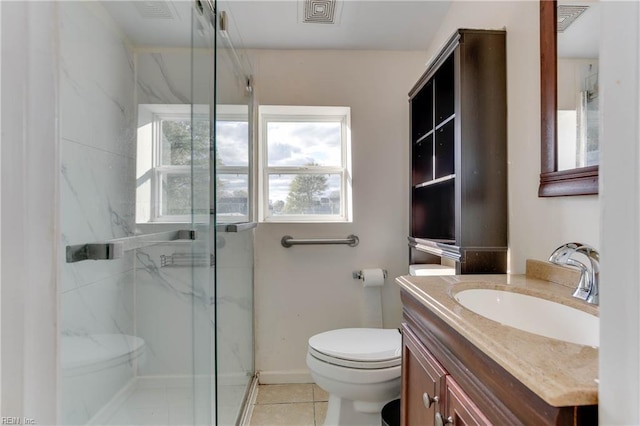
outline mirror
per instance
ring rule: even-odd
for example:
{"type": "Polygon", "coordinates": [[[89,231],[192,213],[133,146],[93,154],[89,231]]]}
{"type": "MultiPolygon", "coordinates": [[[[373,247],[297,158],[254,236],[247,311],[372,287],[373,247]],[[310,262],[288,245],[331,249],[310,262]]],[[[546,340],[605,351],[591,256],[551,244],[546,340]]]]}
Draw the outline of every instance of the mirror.
{"type": "Polygon", "coordinates": [[[598,68],[597,55],[599,20],[598,2],[593,1],[561,2],[560,17],[558,13],[558,1],[540,0],[541,101],[541,117],[542,131],[539,197],[598,194],[598,87],[597,80],[598,68]],[[568,25],[564,32],[559,34],[557,25],[568,25]],[[570,45],[582,50],[569,53],[570,45]],[[575,13],[585,6],[581,13],[575,13]],[[587,32],[580,34],[585,27],[587,32]]]}

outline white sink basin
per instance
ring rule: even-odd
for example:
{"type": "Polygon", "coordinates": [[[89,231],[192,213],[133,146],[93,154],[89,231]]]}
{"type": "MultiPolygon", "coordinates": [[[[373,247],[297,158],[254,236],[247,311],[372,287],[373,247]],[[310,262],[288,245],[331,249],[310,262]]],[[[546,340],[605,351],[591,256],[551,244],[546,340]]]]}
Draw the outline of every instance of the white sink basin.
{"type": "Polygon", "coordinates": [[[466,308],[484,317],[508,326],[539,335],[568,342],[595,347],[599,347],[599,317],[568,306],[548,300],[514,292],[490,289],[470,289],[458,292],[454,296],[455,300],[466,308]]]}

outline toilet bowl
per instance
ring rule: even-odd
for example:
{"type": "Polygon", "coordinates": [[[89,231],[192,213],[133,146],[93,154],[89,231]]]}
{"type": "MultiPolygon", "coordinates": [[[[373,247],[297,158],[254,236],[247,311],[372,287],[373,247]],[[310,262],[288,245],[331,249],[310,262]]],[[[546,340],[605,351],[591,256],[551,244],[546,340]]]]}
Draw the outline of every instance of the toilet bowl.
{"type": "Polygon", "coordinates": [[[397,329],[350,328],[329,331],[312,336],[309,340],[307,359],[307,365],[316,384],[329,393],[329,402],[324,425],[329,426],[347,425],[352,426],[379,426],[381,421],[380,412],[384,405],[400,396],[401,360],[401,336],[397,329]]]}

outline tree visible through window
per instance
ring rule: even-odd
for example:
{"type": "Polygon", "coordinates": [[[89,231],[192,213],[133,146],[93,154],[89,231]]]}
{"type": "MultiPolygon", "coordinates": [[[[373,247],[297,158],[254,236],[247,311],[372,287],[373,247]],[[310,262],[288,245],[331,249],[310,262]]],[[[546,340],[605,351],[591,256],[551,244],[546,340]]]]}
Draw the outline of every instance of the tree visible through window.
{"type": "Polygon", "coordinates": [[[137,223],[159,222],[191,222],[196,215],[203,220],[208,220],[210,204],[210,120],[207,106],[162,104],[140,104],[138,112],[137,151],[136,160],[136,219],[137,223]]]}
{"type": "MultiPolygon", "coordinates": [[[[317,213],[314,207],[316,201],[321,200],[321,196],[326,190],[328,186],[327,177],[323,175],[297,175],[291,183],[286,202],[284,206],[284,212],[291,214],[313,214],[317,213]]],[[[319,164],[309,163],[308,166],[316,166],[319,164]]]]}

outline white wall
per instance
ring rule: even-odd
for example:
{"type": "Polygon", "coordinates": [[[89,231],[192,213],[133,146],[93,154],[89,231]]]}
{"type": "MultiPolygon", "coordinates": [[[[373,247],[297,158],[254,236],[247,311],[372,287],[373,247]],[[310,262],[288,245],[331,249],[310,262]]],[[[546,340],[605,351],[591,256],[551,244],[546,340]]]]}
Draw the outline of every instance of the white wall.
{"type": "Polygon", "coordinates": [[[256,334],[256,367],[261,373],[261,381],[308,380],[305,361],[308,338],[319,332],[342,327],[357,327],[363,324],[363,294],[362,281],[352,279],[352,272],[367,268],[378,267],[387,269],[390,274],[383,289],[384,323],[386,327],[398,327],[401,319],[399,292],[393,278],[407,273],[408,255],[407,238],[409,213],[408,126],[408,92],[423,72],[425,58],[423,52],[331,51],[250,51],[254,70],[257,101],[263,105],[296,105],[351,106],[354,222],[346,224],[259,224],[256,233],[255,296],[256,334]],[[312,237],[334,237],[343,238],[352,233],[360,237],[360,245],[355,248],[344,246],[298,246],[286,249],[280,245],[280,239],[286,234],[301,238],[312,237]]]}
{"type": "Polygon", "coordinates": [[[600,425],[640,425],[640,288],[640,176],[638,172],[640,164],[640,64],[640,3],[607,1],[603,4],[603,19],[601,51],[601,77],[603,130],[601,134],[602,146],[601,184],[602,192],[602,263],[600,305],[600,386],[599,391],[600,425]]]}
{"type": "Polygon", "coordinates": [[[537,193],[540,169],[540,112],[539,3],[535,1],[454,1],[449,11],[429,48],[427,57],[433,56],[452,33],[458,28],[506,29],[507,33],[508,146],[509,172],[509,224],[510,272],[524,273],[526,258],[546,259],[555,248],[568,241],[579,241],[599,247],[599,205],[597,196],[538,198],[537,193]]]}

